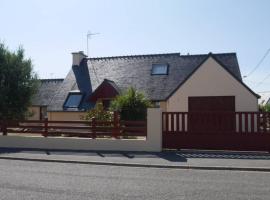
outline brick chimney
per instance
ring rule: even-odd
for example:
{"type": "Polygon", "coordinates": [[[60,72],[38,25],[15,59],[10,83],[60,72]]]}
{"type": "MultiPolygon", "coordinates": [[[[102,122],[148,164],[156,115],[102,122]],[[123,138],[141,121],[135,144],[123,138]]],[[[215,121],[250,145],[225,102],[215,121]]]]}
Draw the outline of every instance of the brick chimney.
{"type": "Polygon", "coordinates": [[[87,57],[84,53],[83,51],[78,51],[80,52],[73,52],[72,55],[73,56],[72,61],[72,66],[79,66],[82,60],[87,57]]]}

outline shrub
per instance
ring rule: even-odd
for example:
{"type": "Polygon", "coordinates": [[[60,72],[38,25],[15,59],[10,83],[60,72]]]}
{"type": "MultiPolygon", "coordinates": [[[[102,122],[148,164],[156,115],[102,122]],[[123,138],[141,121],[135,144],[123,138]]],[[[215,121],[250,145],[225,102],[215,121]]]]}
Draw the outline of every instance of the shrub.
{"type": "Polygon", "coordinates": [[[86,115],[81,118],[84,120],[91,120],[92,118],[96,118],[96,120],[105,121],[111,121],[113,118],[113,112],[108,111],[104,110],[103,103],[98,101],[95,106],[96,107],[88,111],[86,115]]]}
{"type": "Polygon", "coordinates": [[[112,101],[110,106],[110,110],[114,111],[118,111],[122,120],[146,120],[147,108],[152,106],[151,102],[145,97],[143,93],[138,92],[138,91],[131,87],[126,92],[121,95],[117,96],[115,100],[112,101]]]}

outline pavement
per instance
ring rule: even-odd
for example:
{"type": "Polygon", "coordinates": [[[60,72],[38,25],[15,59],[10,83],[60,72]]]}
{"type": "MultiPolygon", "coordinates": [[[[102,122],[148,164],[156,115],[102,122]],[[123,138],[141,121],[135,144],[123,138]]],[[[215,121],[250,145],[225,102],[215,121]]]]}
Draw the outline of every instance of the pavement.
{"type": "Polygon", "coordinates": [[[165,151],[158,153],[136,152],[109,152],[101,151],[98,152],[92,151],[45,150],[41,149],[12,149],[0,148],[0,159],[11,160],[22,160],[27,161],[48,162],[69,163],[102,165],[136,167],[165,168],[188,169],[211,170],[225,170],[248,171],[255,171],[270,172],[270,153],[266,152],[244,152],[222,151],[209,151],[193,150],[171,151],[165,151]]]}

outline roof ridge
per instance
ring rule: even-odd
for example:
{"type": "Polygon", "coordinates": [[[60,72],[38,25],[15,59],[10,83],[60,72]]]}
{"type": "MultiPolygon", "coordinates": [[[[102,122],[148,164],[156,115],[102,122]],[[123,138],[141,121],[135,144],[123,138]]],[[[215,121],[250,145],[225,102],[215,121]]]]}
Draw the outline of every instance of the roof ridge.
{"type": "Polygon", "coordinates": [[[214,55],[236,55],[236,52],[221,53],[216,53],[208,52],[210,53],[200,54],[184,54],[186,55],[183,54],[179,56],[181,57],[196,56],[208,56],[209,54],[214,55]]]}
{"type": "MultiPolygon", "coordinates": [[[[145,57],[150,57],[167,56],[178,56],[182,57],[201,56],[205,56],[209,55],[209,53],[201,54],[188,54],[184,55],[179,53],[162,53],[160,54],[139,54],[131,55],[113,56],[95,57],[87,58],[87,60],[95,60],[112,59],[132,58],[145,57]]],[[[220,53],[214,53],[210,52],[210,54],[217,55],[236,55],[236,52],[220,53]]]]}
{"type": "Polygon", "coordinates": [[[50,79],[38,79],[41,81],[45,81],[43,82],[48,81],[63,81],[65,79],[63,78],[52,78],[50,79]]]}
{"type": "Polygon", "coordinates": [[[105,77],[103,81],[114,82],[114,81],[106,78],[105,77]]]}
{"type": "Polygon", "coordinates": [[[211,53],[214,55],[236,55],[236,52],[229,52],[227,53],[211,53]]]}
{"type": "Polygon", "coordinates": [[[180,56],[180,53],[163,53],[159,54],[143,54],[131,55],[115,56],[102,57],[98,57],[86,58],[89,60],[110,59],[114,59],[129,58],[144,57],[150,57],[165,56],[180,56]]]}

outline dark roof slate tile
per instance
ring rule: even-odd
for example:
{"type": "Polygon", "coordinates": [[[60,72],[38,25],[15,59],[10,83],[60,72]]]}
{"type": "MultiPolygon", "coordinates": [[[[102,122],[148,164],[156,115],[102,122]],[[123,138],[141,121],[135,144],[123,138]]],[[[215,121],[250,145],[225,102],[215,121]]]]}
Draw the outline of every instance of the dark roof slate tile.
{"type": "MultiPolygon", "coordinates": [[[[132,86],[141,91],[152,100],[165,100],[177,87],[177,86],[182,83],[210,54],[192,55],[181,55],[178,53],[173,53],[169,54],[157,54],[145,55],[125,56],[90,58],[86,59],[91,82],[92,89],[88,89],[93,91],[106,79],[113,81],[121,91],[125,90],[129,87],[132,86]],[[169,67],[169,75],[151,75],[152,65],[156,63],[166,63],[169,67]]],[[[48,109],[52,111],[58,111],[63,109],[62,106],[70,90],[78,89],[78,88],[73,70],[71,70],[56,93],[48,109]]],[[[221,63],[238,79],[242,81],[237,59],[236,54],[234,53],[225,53],[223,54],[213,54],[217,60],[221,63]]]]}
{"type": "Polygon", "coordinates": [[[56,92],[61,85],[64,79],[42,79],[41,78],[40,83],[37,93],[34,96],[32,101],[32,105],[35,106],[45,106],[49,105],[56,92]]]}

